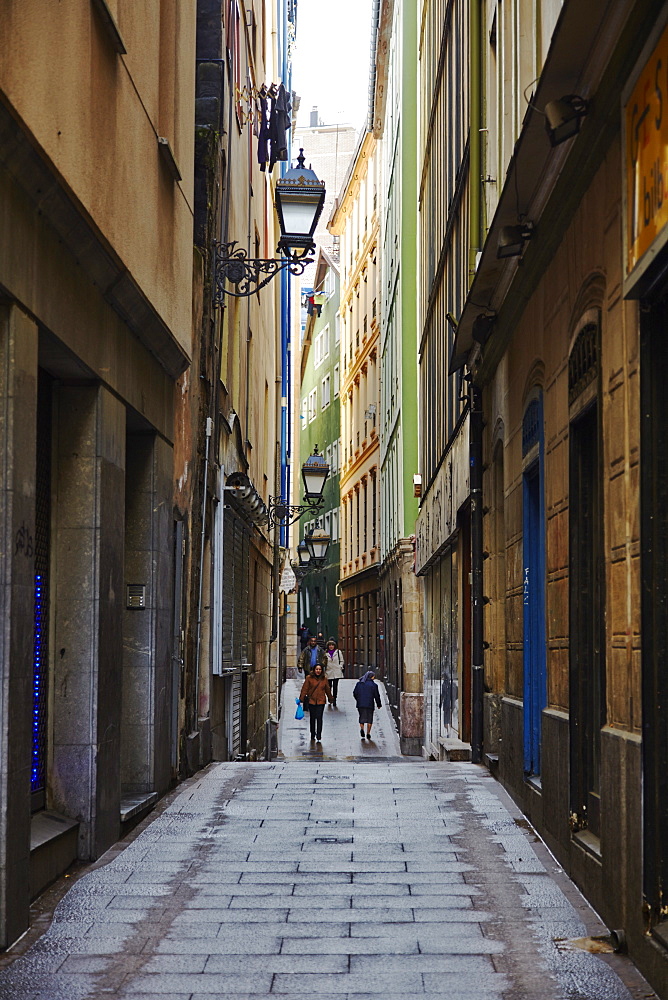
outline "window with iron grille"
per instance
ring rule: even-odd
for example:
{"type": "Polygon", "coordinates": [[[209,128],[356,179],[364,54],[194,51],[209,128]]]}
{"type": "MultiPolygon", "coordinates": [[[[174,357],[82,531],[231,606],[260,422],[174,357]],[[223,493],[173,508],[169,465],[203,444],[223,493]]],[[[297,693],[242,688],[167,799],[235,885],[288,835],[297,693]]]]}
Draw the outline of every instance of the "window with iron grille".
{"type": "Polygon", "coordinates": [[[596,379],[598,372],[598,328],[596,324],[588,323],[578,334],[569,359],[569,405],[596,379]]]}
{"type": "Polygon", "coordinates": [[[542,411],[541,401],[536,397],[528,405],[523,419],[522,440],[522,453],[524,458],[539,439],[540,423],[540,418],[542,411]]]}

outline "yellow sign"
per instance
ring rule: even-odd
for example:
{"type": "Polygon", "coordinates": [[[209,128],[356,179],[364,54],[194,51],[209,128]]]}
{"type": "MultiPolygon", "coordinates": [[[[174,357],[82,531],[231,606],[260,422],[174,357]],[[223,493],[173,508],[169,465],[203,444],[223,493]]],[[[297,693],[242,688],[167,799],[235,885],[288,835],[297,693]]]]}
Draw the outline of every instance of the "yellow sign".
{"type": "Polygon", "coordinates": [[[626,274],[630,273],[668,221],[668,30],[667,26],[643,68],[624,109],[626,144],[626,205],[627,251],[626,274]]]}

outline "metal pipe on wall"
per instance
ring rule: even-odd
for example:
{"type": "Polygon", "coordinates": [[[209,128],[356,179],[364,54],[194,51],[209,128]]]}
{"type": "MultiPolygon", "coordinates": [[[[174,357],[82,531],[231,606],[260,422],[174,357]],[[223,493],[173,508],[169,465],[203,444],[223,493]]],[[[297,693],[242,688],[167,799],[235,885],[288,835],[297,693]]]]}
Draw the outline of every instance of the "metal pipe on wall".
{"type": "Polygon", "coordinates": [[[471,380],[470,389],[470,487],[471,509],[472,627],[472,709],[471,732],[472,763],[482,763],[483,745],[484,681],[483,648],[483,558],[482,441],[483,431],[482,390],[471,380]]]}

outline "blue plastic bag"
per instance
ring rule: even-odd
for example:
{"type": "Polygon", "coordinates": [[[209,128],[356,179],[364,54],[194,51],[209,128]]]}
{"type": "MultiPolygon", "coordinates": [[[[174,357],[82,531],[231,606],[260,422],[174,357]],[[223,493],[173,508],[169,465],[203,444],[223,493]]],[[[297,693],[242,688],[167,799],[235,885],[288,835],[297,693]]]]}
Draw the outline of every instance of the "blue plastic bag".
{"type": "Polygon", "coordinates": [[[300,720],[304,718],[304,710],[301,702],[298,697],[295,699],[297,707],[295,714],[295,719],[300,720]]]}

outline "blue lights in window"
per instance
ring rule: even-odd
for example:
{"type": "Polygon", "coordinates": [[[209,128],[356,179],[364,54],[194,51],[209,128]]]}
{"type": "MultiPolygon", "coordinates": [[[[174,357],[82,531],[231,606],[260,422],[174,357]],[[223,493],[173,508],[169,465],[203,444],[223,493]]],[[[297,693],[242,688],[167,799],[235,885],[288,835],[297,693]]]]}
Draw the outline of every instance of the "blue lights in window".
{"type": "Polygon", "coordinates": [[[44,590],[43,575],[36,572],[34,591],[34,643],[33,666],[33,702],[31,788],[33,792],[43,790],[45,783],[46,701],[45,624],[44,590]]]}

